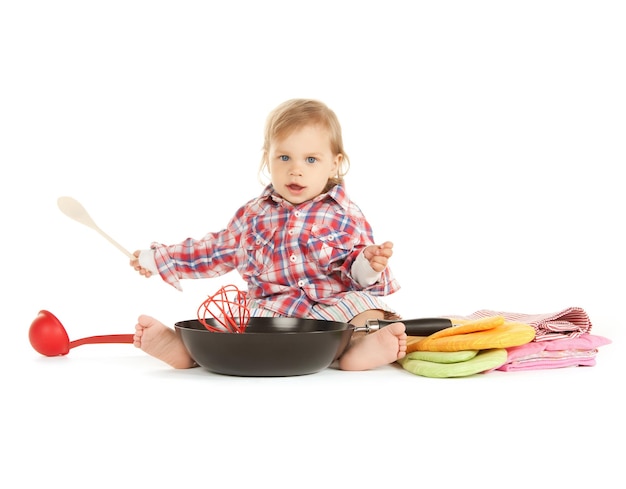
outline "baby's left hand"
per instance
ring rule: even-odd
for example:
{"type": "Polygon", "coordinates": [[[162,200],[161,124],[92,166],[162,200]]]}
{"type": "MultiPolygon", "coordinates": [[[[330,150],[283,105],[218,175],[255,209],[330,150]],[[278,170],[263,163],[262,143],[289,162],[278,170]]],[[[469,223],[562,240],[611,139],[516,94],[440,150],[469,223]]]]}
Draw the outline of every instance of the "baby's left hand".
{"type": "Polygon", "coordinates": [[[371,245],[366,247],[363,252],[365,257],[374,271],[378,272],[382,272],[386,267],[388,263],[388,259],[393,255],[393,243],[388,241],[380,245],[371,245]]]}

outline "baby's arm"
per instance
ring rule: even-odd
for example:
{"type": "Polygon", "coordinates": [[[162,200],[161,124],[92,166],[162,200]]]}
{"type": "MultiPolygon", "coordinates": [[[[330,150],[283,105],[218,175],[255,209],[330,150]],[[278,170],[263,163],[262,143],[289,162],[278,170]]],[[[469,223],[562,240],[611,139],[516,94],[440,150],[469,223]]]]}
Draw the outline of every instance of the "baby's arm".
{"type": "Polygon", "coordinates": [[[387,266],[388,260],[393,254],[393,242],[386,242],[381,245],[371,245],[366,247],[357,257],[352,266],[352,275],[355,281],[363,287],[367,287],[375,283],[379,279],[381,274],[387,266]]]}

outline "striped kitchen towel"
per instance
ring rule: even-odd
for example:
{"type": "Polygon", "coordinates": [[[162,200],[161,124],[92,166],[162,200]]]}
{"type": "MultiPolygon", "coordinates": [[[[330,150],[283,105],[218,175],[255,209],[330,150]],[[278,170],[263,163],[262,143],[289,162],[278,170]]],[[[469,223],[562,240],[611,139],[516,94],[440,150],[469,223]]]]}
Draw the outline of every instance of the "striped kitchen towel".
{"type": "Polygon", "coordinates": [[[508,321],[519,322],[527,324],[535,328],[536,332],[534,341],[536,342],[564,338],[574,338],[590,332],[592,328],[592,324],[588,315],[581,307],[569,307],[561,311],[550,313],[535,314],[495,311],[485,309],[477,311],[468,316],[448,316],[452,318],[456,317],[469,320],[473,320],[491,316],[502,316],[508,321]]]}

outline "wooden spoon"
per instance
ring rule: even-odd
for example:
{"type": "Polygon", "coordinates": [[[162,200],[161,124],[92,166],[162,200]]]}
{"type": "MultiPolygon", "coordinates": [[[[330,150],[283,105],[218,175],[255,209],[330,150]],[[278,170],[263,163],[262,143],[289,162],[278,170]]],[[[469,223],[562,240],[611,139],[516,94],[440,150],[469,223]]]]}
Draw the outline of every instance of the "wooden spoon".
{"type": "Polygon", "coordinates": [[[132,254],[113,239],[97,226],[84,207],[78,201],[71,197],[64,196],[58,198],[57,203],[59,208],[65,215],[94,230],[100,234],[121,251],[128,257],[132,259],[135,258],[132,254]]]}

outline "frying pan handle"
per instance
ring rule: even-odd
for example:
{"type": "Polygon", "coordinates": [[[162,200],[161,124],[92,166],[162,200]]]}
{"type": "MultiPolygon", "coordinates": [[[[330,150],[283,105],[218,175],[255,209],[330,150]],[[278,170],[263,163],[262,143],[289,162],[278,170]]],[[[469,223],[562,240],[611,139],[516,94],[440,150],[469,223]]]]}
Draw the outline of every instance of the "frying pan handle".
{"type": "Polygon", "coordinates": [[[396,322],[401,322],[405,324],[407,336],[428,336],[434,333],[453,326],[452,320],[445,318],[420,318],[418,319],[396,320],[369,320],[368,325],[371,330],[377,329],[396,322]]]}

